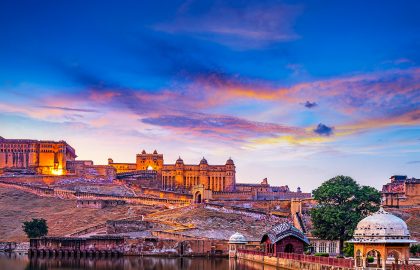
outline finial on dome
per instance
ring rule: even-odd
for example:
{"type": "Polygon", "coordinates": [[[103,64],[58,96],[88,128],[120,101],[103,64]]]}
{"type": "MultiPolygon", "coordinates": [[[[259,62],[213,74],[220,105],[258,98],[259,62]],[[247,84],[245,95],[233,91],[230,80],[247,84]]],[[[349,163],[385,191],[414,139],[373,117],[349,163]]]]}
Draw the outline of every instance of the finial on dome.
{"type": "Polygon", "coordinates": [[[207,164],[207,161],[204,157],[203,155],[202,161],[201,159],[200,164],[207,164]]]}
{"type": "Polygon", "coordinates": [[[176,162],[178,164],[183,164],[183,161],[180,156],[179,157],[176,162]]]}

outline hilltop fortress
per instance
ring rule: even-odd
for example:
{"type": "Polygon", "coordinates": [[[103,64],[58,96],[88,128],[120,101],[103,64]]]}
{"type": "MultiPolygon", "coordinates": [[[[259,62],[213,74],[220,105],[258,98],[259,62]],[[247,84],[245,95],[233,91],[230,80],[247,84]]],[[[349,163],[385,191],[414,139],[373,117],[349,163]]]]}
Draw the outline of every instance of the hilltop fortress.
{"type": "Polygon", "coordinates": [[[136,172],[141,173],[145,171],[156,171],[157,175],[157,179],[161,182],[160,186],[164,189],[188,189],[197,185],[202,185],[207,189],[214,191],[226,191],[230,192],[235,190],[236,179],[235,176],[235,166],[233,160],[229,158],[224,165],[209,165],[206,159],[203,157],[198,165],[184,164],[183,160],[179,157],[174,164],[164,164],[163,154],[158,154],[156,150],[152,153],[147,153],[144,149],[141,153],[136,155],[136,163],[114,163],[112,159],[108,159],[108,164],[116,169],[117,174],[125,173],[127,176],[136,174],[136,172]]]}
{"type": "Polygon", "coordinates": [[[288,186],[270,186],[266,178],[258,184],[236,183],[236,168],[234,162],[230,157],[223,165],[210,165],[204,157],[198,164],[185,164],[180,157],[172,164],[165,164],[163,155],[155,150],[150,154],[144,150],[136,156],[135,163],[118,163],[109,158],[107,165],[94,165],[92,160],[76,160],[76,150],[64,141],[49,141],[10,139],[0,138],[0,175],[26,182],[34,180],[36,176],[43,177],[44,182],[53,183],[61,179],[79,179],[111,182],[127,184],[139,188],[150,195],[154,196],[174,198],[178,197],[192,196],[191,200],[269,200],[299,198],[309,198],[311,193],[302,193],[299,187],[296,192],[290,191],[288,186]]]}

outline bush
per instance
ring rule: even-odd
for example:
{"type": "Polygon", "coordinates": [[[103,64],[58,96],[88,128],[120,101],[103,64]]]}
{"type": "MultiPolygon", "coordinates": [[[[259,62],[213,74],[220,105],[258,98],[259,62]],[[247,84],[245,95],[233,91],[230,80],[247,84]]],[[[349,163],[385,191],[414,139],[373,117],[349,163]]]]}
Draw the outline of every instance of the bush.
{"type": "Polygon", "coordinates": [[[308,250],[303,253],[306,255],[310,255],[312,253],[310,252],[312,251],[308,250]]]}
{"type": "Polygon", "coordinates": [[[367,259],[368,264],[369,263],[373,263],[374,261],[374,257],[372,256],[368,256],[367,259]]]}
{"type": "Polygon", "coordinates": [[[339,256],[336,256],[336,258],[343,258],[345,257],[341,255],[337,255],[339,256]]]}
{"type": "Polygon", "coordinates": [[[417,245],[412,245],[410,248],[410,253],[414,254],[415,255],[418,253],[420,253],[420,244],[415,244],[417,245]]]}
{"type": "Polygon", "coordinates": [[[314,256],[327,257],[329,257],[329,253],[315,253],[314,256]]]}
{"type": "Polygon", "coordinates": [[[343,249],[343,254],[347,257],[354,257],[354,244],[352,243],[345,243],[343,249]]]}

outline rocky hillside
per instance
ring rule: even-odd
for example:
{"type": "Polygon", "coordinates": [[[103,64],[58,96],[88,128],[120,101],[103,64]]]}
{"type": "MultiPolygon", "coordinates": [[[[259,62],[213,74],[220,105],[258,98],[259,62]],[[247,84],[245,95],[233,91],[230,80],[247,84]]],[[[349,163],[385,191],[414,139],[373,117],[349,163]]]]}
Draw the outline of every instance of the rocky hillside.
{"type": "Polygon", "coordinates": [[[30,220],[33,218],[45,218],[49,227],[49,235],[61,236],[76,232],[86,228],[106,222],[108,220],[112,220],[132,217],[135,218],[160,209],[155,207],[135,205],[123,205],[115,207],[99,209],[83,208],[76,208],[76,200],[64,200],[56,198],[47,198],[11,188],[0,187],[0,241],[26,241],[27,239],[22,229],[22,222],[30,220]]]}

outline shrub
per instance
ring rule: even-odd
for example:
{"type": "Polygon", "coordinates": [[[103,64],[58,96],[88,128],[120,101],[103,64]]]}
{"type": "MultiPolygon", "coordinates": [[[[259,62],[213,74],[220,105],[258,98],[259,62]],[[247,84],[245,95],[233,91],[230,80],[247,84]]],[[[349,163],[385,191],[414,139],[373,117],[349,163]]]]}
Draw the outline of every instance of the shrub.
{"type": "Polygon", "coordinates": [[[329,253],[315,253],[314,256],[327,257],[329,257],[329,253]]]}
{"type": "Polygon", "coordinates": [[[344,246],[343,250],[343,254],[347,257],[354,257],[354,244],[352,243],[345,243],[344,246]]]}
{"type": "Polygon", "coordinates": [[[369,263],[373,263],[374,261],[374,257],[372,256],[368,256],[367,259],[368,264],[369,263]]]}
{"type": "Polygon", "coordinates": [[[415,255],[418,253],[420,253],[420,244],[415,244],[417,245],[412,245],[410,248],[410,253],[414,254],[415,255]]]}

